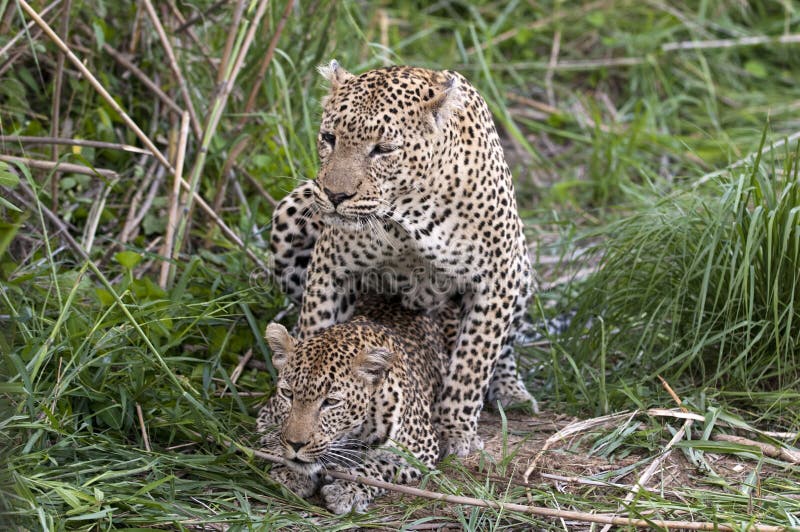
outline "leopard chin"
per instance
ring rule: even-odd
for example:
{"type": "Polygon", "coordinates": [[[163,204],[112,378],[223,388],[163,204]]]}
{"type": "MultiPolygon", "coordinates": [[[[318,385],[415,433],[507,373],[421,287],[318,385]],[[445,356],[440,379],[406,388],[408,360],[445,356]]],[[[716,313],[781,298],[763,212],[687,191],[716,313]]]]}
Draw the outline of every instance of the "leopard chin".
{"type": "Polygon", "coordinates": [[[367,219],[359,216],[357,217],[346,216],[336,212],[322,214],[322,220],[325,225],[334,226],[349,232],[358,232],[365,231],[368,227],[367,219]]]}
{"type": "Polygon", "coordinates": [[[318,461],[308,462],[284,458],[283,464],[287,467],[291,469],[309,476],[313,475],[319,472],[323,467],[322,463],[318,461]]]}

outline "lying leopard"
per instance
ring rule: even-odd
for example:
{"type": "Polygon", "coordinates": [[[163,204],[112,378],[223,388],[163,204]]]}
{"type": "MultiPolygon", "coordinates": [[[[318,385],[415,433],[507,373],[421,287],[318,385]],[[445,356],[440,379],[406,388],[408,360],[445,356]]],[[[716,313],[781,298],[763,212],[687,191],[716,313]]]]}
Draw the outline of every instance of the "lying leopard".
{"type": "Polygon", "coordinates": [[[384,302],[372,301],[364,303],[350,321],[330,327],[301,341],[293,339],[282,325],[271,323],[265,335],[273,352],[273,364],[278,371],[277,391],[260,411],[256,429],[262,433],[262,448],[285,459],[285,465],[274,466],[269,475],[302,497],[309,497],[319,489],[328,509],[337,514],[363,510],[382,490],[342,480],[324,483],[323,472],[329,468],[373,478],[406,483],[420,477],[420,470],[406,461],[398,450],[409,453],[427,467],[432,467],[438,457],[439,443],[431,422],[431,408],[435,393],[441,384],[446,358],[442,329],[432,319],[384,302]]]}
{"type": "Polygon", "coordinates": [[[518,377],[512,344],[516,322],[524,316],[533,280],[511,177],[489,109],[481,96],[460,73],[401,66],[373,70],[354,77],[335,62],[320,70],[331,84],[325,101],[317,145],[321,162],[317,178],[300,185],[275,208],[271,240],[276,272],[289,295],[302,303],[297,332],[302,339],[350,318],[354,304],[363,290],[399,293],[406,308],[431,310],[456,300],[461,306],[460,317],[448,326],[450,357],[434,416],[440,435],[443,453],[464,456],[481,444],[476,435],[477,421],[485,400],[536,405],[518,377]]]}

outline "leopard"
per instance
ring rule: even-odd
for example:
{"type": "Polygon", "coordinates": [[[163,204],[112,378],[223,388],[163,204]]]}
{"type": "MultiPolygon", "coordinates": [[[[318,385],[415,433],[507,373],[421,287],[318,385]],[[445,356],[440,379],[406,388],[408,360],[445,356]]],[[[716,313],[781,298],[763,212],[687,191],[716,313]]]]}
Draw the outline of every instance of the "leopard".
{"type": "Polygon", "coordinates": [[[322,112],[317,142],[320,165],[315,179],[302,181],[274,208],[270,246],[276,279],[300,309],[296,332],[301,339],[349,318],[360,294],[371,290],[400,296],[404,308],[430,311],[453,303],[461,310],[445,327],[451,357],[436,404],[434,417],[443,453],[463,457],[482,447],[476,428],[483,405],[528,405],[536,413],[539,407],[518,373],[514,344],[536,285],[516,201],[513,181],[488,104],[463,75],[451,70],[433,70],[410,66],[390,66],[352,75],[334,60],[319,69],[330,87],[321,102],[322,112]]]}
{"type": "Polygon", "coordinates": [[[272,352],[272,364],[278,372],[276,390],[259,412],[256,426],[262,448],[283,459],[283,463],[272,467],[269,473],[272,478],[298,495],[307,498],[319,492],[327,508],[334,513],[362,512],[385,490],[327,476],[333,470],[391,482],[407,483],[420,479],[423,468],[433,469],[439,455],[439,440],[432,424],[432,409],[437,391],[442,383],[448,355],[441,323],[433,317],[403,308],[397,301],[386,302],[376,297],[358,303],[353,317],[345,323],[333,325],[303,340],[295,339],[282,324],[272,322],[266,329],[266,338],[272,352]]]}

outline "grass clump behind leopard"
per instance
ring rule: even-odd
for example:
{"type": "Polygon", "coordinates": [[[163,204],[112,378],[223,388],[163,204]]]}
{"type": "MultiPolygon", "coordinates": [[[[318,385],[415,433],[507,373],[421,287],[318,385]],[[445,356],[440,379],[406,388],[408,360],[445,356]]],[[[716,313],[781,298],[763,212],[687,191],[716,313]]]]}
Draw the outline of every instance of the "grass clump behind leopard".
{"type": "Polygon", "coordinates": [[[430,310],[455,303],[461,307],[458,317],[448,326],[450,358],[434,413],[444,454],[464,456],[481,445],[475,429],[485,398],[504,404],[535,403],[518,376],[513,348],[516,326],[526,312],[533,278],[515,198],[512,179],[488,105],[476,90],[460,73],[403,66],[372,70],[355,77],[334,62],[322,70],[331,87],[324,101],[318,144],[321,165],[316,179],[300,185],[275,208],[271,241],[277,274],[289,295],[302,303],[297,332],[303,338],[350,317],[354,303],[365,290],[398,294],[405,308],[430,310]]]}
{"type": "Polygon", "coordinates": [[[273,466],[270,475],[300,496],[309,497],[319,489],[327,507],[334,513],[345,513],[351,510],[362,511],[383,490],[342,480],[325,481],[325,469],[337,469],[362,476],[405,483],[420,477],[421,471],[402,457],[402,453],[409,453],[424,466],[432,468],[439,455],[439,441],[431,419],[433,401],[441,383],[447,357],[441,327],[430,318],[382,301],[368,301],[359,307],[354,317],[345,323],[332,326],[311,337],[299,341],[290,336],[284,327],[275,323],[268,325],[266,337],[273,352],[273,364],[278,371],[277,391],[259,412],[256,429],[263,434],[261,442],[263,448],[284,458],[284,464],[273,466]]]}

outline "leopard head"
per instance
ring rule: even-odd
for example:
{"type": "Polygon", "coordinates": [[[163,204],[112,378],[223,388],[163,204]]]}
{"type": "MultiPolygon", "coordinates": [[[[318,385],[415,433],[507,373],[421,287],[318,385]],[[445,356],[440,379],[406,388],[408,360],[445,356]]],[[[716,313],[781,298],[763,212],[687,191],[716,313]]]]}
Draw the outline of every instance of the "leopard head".
{"type": "Polygon", "coordinates": [[[331,86],[323,102],[323,112],[318,139],[318,149],[321,165],[316,179],[315,200],[326,221],[346,225],[358,225],[375,218],[380,219],[389,216],[397,202],[410,192],[425,189],[433,172],[442,173],[441,158],[434,155],[444,151],[455,133],[454,120],[462,106],[463,100],[459,77],[453,73],[433,71],[414,67],[393,67],[374,70],[355,76],[344,70],[335,60],[320,70],[331,86]]]}
{"type": "Polygon", "coordinates": [[[337,325],[303,341],[294,339],[281,324],[273,323],[267,327],[266,338],[273,352],[272,361],[278,373],[276,396],[271,399],[272,415],[277,424],[276,453],[282,455],[287,466],[312,474],[324,466],[333,464],[352,465],[364,444],[357,439],[368,417],[375,393],[395,359],[393,352],[383,347],[375,347],[379,343],[370,337],[369,330],[337,325]]]}

